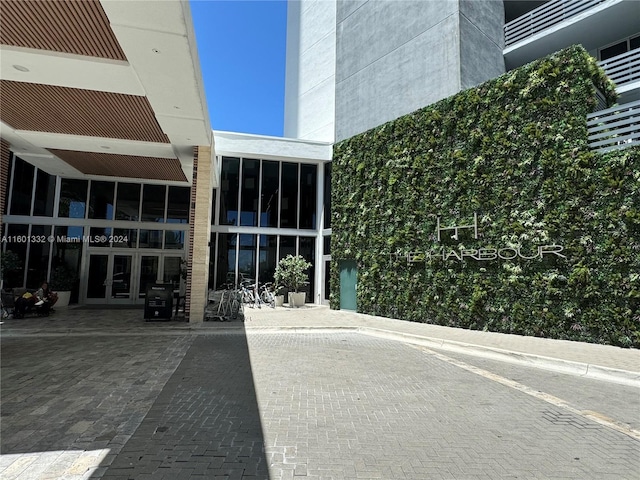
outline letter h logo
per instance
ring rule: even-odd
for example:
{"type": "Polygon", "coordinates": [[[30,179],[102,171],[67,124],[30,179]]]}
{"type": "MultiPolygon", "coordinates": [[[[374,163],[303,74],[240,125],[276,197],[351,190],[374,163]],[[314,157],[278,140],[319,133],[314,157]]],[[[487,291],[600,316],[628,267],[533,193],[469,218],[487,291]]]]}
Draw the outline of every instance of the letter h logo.
{"type": "Polygon", "coordinates": [[[437,239],[440,243],[441,239],[441,232],[449,231],[453,230],[454,234],[450,237],[457,241],[459,238],[458,231],[468,229],[473,229],[474,233],[474,239],[478,239],[478,232],[477,213],[474,212],[474,219],[473,224],[468,225],[464,225],[449,227],[440,227],[440,216],[437,217],[437,239]]]}

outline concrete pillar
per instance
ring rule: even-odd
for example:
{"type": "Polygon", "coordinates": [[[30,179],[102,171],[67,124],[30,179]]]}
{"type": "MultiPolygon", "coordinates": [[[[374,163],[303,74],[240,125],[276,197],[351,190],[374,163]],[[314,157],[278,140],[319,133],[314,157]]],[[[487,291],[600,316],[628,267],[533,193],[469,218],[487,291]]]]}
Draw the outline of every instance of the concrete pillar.
{"type": "Polygon", "coordinates": [[[190,221],[188,257],[188,271],[186,285],[186,297],[185,314],[191,323],[204,322],[204,312],[207,302],[210,249],[209,245],[211,234],[212,198],[214,185],[215,171],[215,163],[212,148],[208,146],[196,147],[194,154],[193,177],[191,192],[190,221]]]}

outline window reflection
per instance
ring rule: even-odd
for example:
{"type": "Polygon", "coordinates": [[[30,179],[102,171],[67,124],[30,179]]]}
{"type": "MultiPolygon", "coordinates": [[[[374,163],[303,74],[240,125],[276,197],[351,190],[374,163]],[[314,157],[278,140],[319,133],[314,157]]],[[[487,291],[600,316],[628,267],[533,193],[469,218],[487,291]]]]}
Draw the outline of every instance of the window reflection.
{"type": "Polygon", "coordinates": [[[238,270],[242,277],[253,282],[255,281],[256,267],[256,235],[246,234],[240,234],[240,246],[238,256],[238,270]]]}
{"type": "Polygon", "coordinates": [[[274,282],[274,277],[275,269],[277,262],[277,235],[260,235],[259,267],[259,282],[274,282]]]}
{"type": "Polygon", "coordinates": [[[141,185],[136,183],[130,183],[118,182],[117,189],[116,211],[115,216],[116,220],[126,220],[135,221],[139,220],[140,201],[141,185]]]}
{"type": "Polygon", "coordinates": [[[165,238],[164,249],[182,249],[184,246],[185,231],[174,230],[166,230],[164,238],[165,238]]]}
{"type": "Polygon", "coordinates": [[[298,175],[298,164],[283,162],[282,167],[282,173],[281,190],[282,188],[280,215],[280,227],[297,228],[298,175]]]}
{"type": "Polygon", "coordinates": [[[219,223],[222,225],[237,225],[238,221],[238,204],[239,182],[239,168],[240,162],[239,158],[223,157],[222,160],[221,185],[220,190],[220,206],[219,223]]]}
{"type": "Polygon", "coordinates": [[[90,227],[90,233],[89,244],[93,247],[110,247],[110,240],[112,229],[109,227],[90,227]]]}
{"type": "Polygon", "coordinates": [[[316,223],[317,189],[317,165],[303,164],[301,165],[300,186],[300,201],[299,228],[304,229],[316,229],[316,223]]]}
{"type": "Polygon", "coordinates": [[[112,246],[115,248],[136,248],[137,244],[137,229],[127,229],[115,228],[113,231],[113,239],[112,246]]]}
{"type": "Polygon", "coordinates": [[[262,161],[262,180],[261,203],[261,211],[260,226],[265,227],[278,227],[279,198],[279,194],[280,166],[279,162],[273,161],[262,161]]]}
{"type": "Polygon", "coordinates": [[[160,230],[139,230],[139,248],[154,248],[158,249],[162,247],[163,232],[160,230]]]}
{"type": "Polygon", "coordinates": [[[185,224],[188,223],[190,198],[191,192],[189,187],[168,186],[167,218],[167,223],[181,223],[185,224]]]}
{"type": "Polygon", "coordinates": [[[247,226],[257,226],[258,216],[259,175],[260,173],[260,161],[252,159],[243,159],[242,164],[242,179],[241,202],[241,206],[240,225],[247,226]]]}
{"type": "Polygon", "coordinates": [[[61,182],[61,190],[58,214],[59,217],[77,218],[85,218],[85,212],[86,206],[88,181],[75,179],[65,179],[63,178],[61,182]]]}
{"type": "Polygon", "coordinates": [[[37,175],[34,202],[34,208],[33,215],[52,217],[53,215],[53,209],[55,202],[55,189],[56,177],[49,174],[41,170],[37,170],[37,175]]]}
{"type": "Polygon", "coordinates": [[[14,166],[12,183],[13,187],[11,200],[10,211],[11,215],[30,215],[31,211],[31,203],[33,187],[33,183],[35,168],[30,164],[17,157],[14,157],[14,166]]]}
{"type": "Polygon", "coordinates": [[[90,187],[89,218],[94,219],[105,219],[109,220],[113,219],[114,195],[115,184],[112,182],[96,181],[92,181],[90,187]]]}
{"type": "MultiPolygon", "coordinates": [[[[47,272],[49,260],[50,243],[38,241],[30,243],[29,253],[26,288],[39,288],[43,281],[47,281],[47,272]]],[[[51,234],[52,226],[32,225],[31,230],[31,236],[37,238],[48,238],[51,234]]]]}
{"type": "Polygon", "coordinates": [[[306,302],[313,302],[314,280],[316,264],[315,253],[315,238],[311,237],[300,237],[300,245],[299,254],[306,260],[313,265],[307,270],[309,281],[309,285],[303,289],[306,293],[306,302]]]}
{"type": "Polygon", "coordinates": [[[326,229],[331,227],[331,167],[332,163],[326,163],[324,166],[324,225],[323,227],[326,229]]]}
{"type": "Polygon", "coordinates": [[[151,222],[164,222],[165,208],[166,186],[162,185],[155,185],[145,184],[143,187],[142,211],[141,220],[151,222]]]}

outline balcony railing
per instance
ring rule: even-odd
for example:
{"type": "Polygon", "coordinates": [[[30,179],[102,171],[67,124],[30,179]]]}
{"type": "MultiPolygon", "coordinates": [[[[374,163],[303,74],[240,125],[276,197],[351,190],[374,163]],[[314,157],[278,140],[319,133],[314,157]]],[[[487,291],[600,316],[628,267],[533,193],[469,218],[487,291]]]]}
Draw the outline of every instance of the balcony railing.
{"type": "Polygon", "coordinates": [[[587,116],[588,135],[589,146],[599,152],[603,152],[635,146],[640,146],[640,100],[639,100],[592,113],[587,116]]]}
{"type": "Polygon", "coordinates": [[[532,10],[526,14],[506,24],[504,28],[505,38],[505,46],[507,47],[531,36],[550,27],[566,20],[607,0],[552,0],[532,10]]]}
{"type": "Polygon", "coordinates": [[[603,61],[599,62],[600,66],[604,69],[608,76],[618,87],[634,82],[640,82],[640,49],[636,49],[630,51],[603,61]]]}

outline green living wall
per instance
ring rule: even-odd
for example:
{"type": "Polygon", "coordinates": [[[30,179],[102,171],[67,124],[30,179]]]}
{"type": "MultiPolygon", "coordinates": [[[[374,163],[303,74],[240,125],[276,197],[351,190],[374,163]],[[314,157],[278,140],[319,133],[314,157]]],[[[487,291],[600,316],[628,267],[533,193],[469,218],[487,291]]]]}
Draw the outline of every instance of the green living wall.
{"type": "Polygon", "coordinates": [[[603,155],[592,152],[587,145],[586,115],[597,107],[596,86],[611,104],[615,99],[614,87],[584,48],[571,47],[459,94],[341,142],[334,147],[332,190],[332,229],[331,306],[340,306],[339,261],[356,260],[358,268],[357,301],[359,312],[442,325],[640,347],[640,151],[637,147],[603,155]],[[443,232],[439,242],[436,228],[472,224],[477,214],[477,239],[473,229],[443,232]]]}

